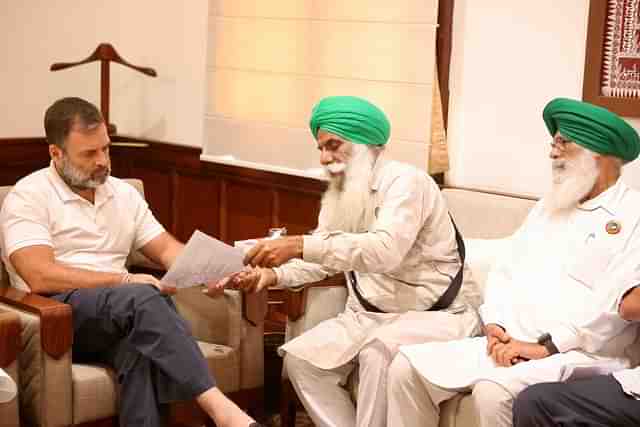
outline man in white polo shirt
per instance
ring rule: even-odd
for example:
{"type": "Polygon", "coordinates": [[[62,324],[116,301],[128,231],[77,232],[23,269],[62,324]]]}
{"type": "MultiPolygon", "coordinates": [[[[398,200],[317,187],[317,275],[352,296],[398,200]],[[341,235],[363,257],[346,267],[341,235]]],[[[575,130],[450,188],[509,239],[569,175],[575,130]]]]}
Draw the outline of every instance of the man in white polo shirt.
{"type": "Polygon", "coordinates": [[[207,364],[184,320],[178,315],[165,287],[154,276],[127,273],[125,262],[130,250],[139,250],[152,260],[168,269],[183,248],[156,220],[141,195],[126,182],[110,176],[109,139],[103,117],[93,104],[78,98],[63,98],[50,106],[45,115],[44,125],[52,161],[49,167],[35,172],[19,181],[7,196],[0,212],[0,241],[3,261],[7,267],[12,285],[20,289],[49,296],[72,306],[74,327],[73,360],[108,363],[116,370],[121,388],[119,405],[121,426],[158,426],[163,424],[163,404],[174,401],[195,399],[219,426],[254,426],[258,425],[220,392],[209,372],[207,364]]]}

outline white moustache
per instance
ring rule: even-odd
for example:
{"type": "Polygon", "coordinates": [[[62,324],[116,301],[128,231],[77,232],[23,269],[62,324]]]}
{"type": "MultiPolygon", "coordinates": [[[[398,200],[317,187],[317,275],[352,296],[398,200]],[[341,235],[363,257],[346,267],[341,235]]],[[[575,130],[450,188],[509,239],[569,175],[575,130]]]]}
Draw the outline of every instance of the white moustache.
{"type": "Polygon", "coordinates": [[[329,164],[324,166],[325,170],[331,173],[335,174],[344,172],[347,166],[347,164],[346,163],[338,162],[333,162],[329,164]]]}
{"type": "Polygon", "coordinates": [[[561,170],[566,168],[566,162],[563,160],[553,160],[552,163],[552,169],[556,170],[560,169],[561,170]]]}

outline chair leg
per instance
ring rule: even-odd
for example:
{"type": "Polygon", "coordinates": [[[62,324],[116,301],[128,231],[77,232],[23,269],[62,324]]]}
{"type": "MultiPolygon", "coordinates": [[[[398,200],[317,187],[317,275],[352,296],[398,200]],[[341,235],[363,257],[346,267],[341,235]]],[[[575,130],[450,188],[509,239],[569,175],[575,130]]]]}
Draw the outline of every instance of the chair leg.
{"type": "Polygon", "coordinates": [[[282,384],[281,399],[281,409],[280,413],[281,421],[281,427],[295,427],[296,421],[297,399],[297,395],[291,383],[288,379],[285,379],[282,384]]]}

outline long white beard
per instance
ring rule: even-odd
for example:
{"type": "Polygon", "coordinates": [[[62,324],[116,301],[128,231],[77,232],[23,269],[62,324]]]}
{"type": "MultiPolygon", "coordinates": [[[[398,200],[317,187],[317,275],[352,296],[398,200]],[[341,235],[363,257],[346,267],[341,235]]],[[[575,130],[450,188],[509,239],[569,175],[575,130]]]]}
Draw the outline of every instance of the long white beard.
{"type": "Polygon", "coordinates": [[[545,208],[549,213],[554,214],[565,212],[576,207],[589,193],[593,188],[598,178],[599,172],[594,155],[590,151],[583,149],[574,160],[554,160],[552,163],[552,174],[553,178],[551,188],[545,198],[545,208]]]}
{"type": "MultiPolygon", "coordinates": [[[[352,233],[366,232],[374,218],[374,208],[371,196],[370,181],[377,156],[376,152],[367,146],[355,144],[353,154],[347,163],[344,176],[335,177],[330,179],[329,187],[323,196],[322,207],[326,220],[326,230],[331,231],[340,231],[352,233]]],[[[331,169],[331,164],[326,169],[331,169]]]]}

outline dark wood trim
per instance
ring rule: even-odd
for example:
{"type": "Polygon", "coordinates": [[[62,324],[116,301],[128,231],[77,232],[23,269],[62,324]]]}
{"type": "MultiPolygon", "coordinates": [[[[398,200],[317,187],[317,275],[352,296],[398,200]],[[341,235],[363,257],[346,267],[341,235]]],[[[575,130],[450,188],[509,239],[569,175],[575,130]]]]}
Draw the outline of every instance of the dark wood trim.
{"type": "Polygon", "coordinates": [[[227,231],[228,229],[228,224],[227,215],[228,209],[227,186],[227,181],[222,180],[220,187],[220,210],[219,221],[220,239],[224,241],[228,241],[229,239],[227,231]]]}
{"type": "Polygon", "coordinates": [[[0,289],[0,301],[6,304],[37,315],[40,319],[40,328],[42,349],[53,358],[58,359],[70,350],[73,340],[72,310],[70,306],[51,299],[36,294],[24,292],[11,287],[0,289]]]}
{"type": "Polygon", "coordinates": [[[452,44],[452,35],[455,0],[440,0],[438,8],[438,27],[436,35],[436,53],[437,69],[441,94],[444,128],[446,131],[448,124],[449,90],[450,67],[452,44]]]}
{"type": "Polygon", "coordinates": [[[278,191],[274,188],[272,189],[271,190],[271,194],[273,206],[272,213],[271,223],[274,224],[280,224],[280,214],[279,216],[280,208],[280,197],[278,191]]]}
{"type": "Polygon", "coordinates": [[[606,108],[622,116],[629,117],[636,117],[640,116],[640,99],[630,99],[624,98],[603,96],[601,92],[601,78],[604,68],[604,62],[603,64],[605,35],[608,4],[607,0],[590,0],[584,71],[583,92],[583,100],[606,108]]]}
{"type": "Polygon", "coordinates": [[[16,360],[18,352],[21,347],[21,327],[20,320],[17,314],[6,311],[2,311],[0,314],[0,350],[0,368],[6,368],[16,360]]]}
{"type": "Polygon", "coordinates": [[[296,421],[296,413],[299,400],[296,392],[288,378],[282,379],[280,401],[280,418],[281,416],[280,425],[282,427],[295,427],[296,421]]]}
{"type": "Polygon", "coordinates": [[[49,149],[47,144],[47,140],[43,137],[35,137],[33,138],[0,138],[0,149],[2,152],[2,159],[0,162],[0,167],[4,168],[8,166],[14,167],[27,166],[31,166],[36,170],[44,165],[49,164],[49,149]]]}
{"type": "Polygon", "coordinates": [[[268,308],[268,297],[267,290],[264,289],[256,293],[244,293],[242,300],[242,310],[243,318],[254,327],[264,323],[268,308]]]}

